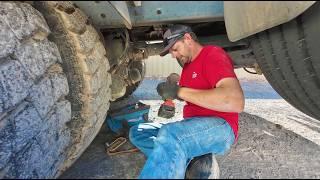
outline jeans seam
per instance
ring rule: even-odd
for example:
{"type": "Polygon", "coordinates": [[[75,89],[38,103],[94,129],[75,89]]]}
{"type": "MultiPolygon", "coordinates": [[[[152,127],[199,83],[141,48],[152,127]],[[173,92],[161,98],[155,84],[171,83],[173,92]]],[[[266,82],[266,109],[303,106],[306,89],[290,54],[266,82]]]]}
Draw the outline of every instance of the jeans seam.
{"type": "Polygon", "coordinates": [[[211,127],[210,127],[200,132],[196,132],[191,134],[189,134],[185,136],[179,137],[177,138],[179,142],[183,142],[181,141],[183,140],[190,137],[200,133],[203,133],[203,131],[207,132],[212,129],[215,128],[217,128],[223,126],[223,124],[220,124],[222,125],[211,127]]]}
{"type": "Polygon", "coordinates": [[[231,132],[228,134],[230,134],[225,140],[226,144],[230,144],[230,148],[233,143],[232,144],[230,143],[233,136],[235,141],[235,136],[231,127],[231,132]]]}

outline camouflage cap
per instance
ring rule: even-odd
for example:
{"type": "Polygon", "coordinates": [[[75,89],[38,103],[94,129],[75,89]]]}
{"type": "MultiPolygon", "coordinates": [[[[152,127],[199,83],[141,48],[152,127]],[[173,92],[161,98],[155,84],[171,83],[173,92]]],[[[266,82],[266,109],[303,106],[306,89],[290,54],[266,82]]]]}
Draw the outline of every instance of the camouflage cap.
{"type": "Polygon", "coordinates": [[[189,26],[181,25],[177,24],[172,26],[167,29],[163,36],[163,44],[165,48],[164,48],[160,54],[160,56],[164,56],[169,53],[169,49],[182,37],[183,37],[185,33],[193,32],[192,31],[192,30],[189,26]]]}

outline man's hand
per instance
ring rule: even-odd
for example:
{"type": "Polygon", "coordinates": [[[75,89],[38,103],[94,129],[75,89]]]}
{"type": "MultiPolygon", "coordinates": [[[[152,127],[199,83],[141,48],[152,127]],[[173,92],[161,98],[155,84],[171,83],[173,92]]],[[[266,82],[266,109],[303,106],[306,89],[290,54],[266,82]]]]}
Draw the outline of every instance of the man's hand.
{"type": "Polygon", "coordinates": [[[171,73],[167,78],[167,82],[171,83],[178,84],[179,80],[180,80],[180,76],[176,73],[171,73]]]}
{"type": "Polygon", "coordinates": [[[178,94],[179,87],[177,83],[178,83],[180,76],[174,72],[167,77],[167,81],[165,82],[159,83],[157,87],[157,91],[160,96],[161,96],[163,100],[172,99],[178,99],[177,92],[178,94]]]}
{"type": "Polygon", "coordinates": [[[179,86],[177,84],[173,84],[168,82],[161,82],[163,83],[159,83],[157,87],[157,91],[160,96],[161,96],[163,100],[172,99],[170,100],[176,99],[178,98],[177,93],[179,89],[179,86]]]}

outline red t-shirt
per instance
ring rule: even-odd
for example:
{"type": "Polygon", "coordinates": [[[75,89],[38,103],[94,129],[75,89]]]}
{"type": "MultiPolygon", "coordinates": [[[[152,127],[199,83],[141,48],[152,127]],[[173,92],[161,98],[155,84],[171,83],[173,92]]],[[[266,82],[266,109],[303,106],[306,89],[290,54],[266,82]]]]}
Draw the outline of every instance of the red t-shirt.
{"type": "MultiPolygon", "coordinates": [[[[190,63],[185,64],[182,71],[181,76],[179,83],[180,86],[185,87],[196,89],[211,89],[212,87],[216,87],[217,82],[224,78],[231,77],[237,78],[236,77],[231,59],[223,49],[219,47],[209,45],[211,46],[204,46],[198,56],[190,63]]],[[[199,116],[215,116],[220,117],[226,120],[232,128],[236,138],[237,138],[238,134],[238,113],[220,112],[201,107],[186,101],[183,111],[183,117],[185,118],[199,116]]]]}

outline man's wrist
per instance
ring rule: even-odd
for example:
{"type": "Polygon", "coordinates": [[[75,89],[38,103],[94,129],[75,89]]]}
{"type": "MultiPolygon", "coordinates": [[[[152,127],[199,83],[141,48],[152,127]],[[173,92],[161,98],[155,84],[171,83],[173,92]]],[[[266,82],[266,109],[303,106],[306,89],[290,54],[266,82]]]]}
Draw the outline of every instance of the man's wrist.
{"type": "Polygon", "coordinates": [[[183,100],[183,91],[184,87],[179,87],[177,93],[177,95],[178,99],[183,100]]]}

